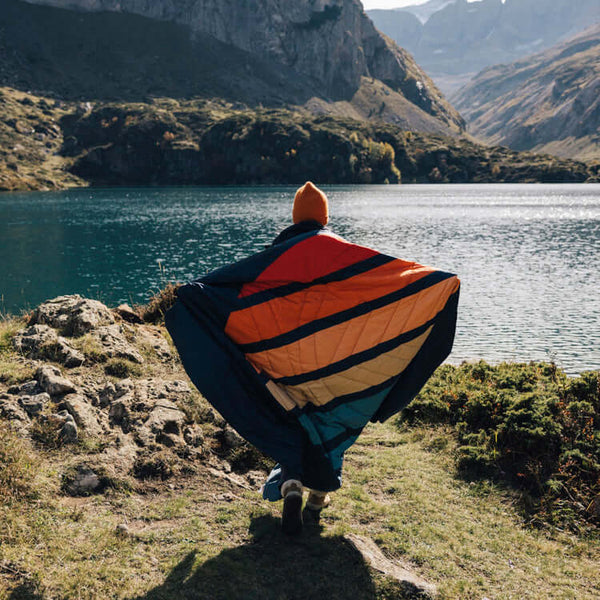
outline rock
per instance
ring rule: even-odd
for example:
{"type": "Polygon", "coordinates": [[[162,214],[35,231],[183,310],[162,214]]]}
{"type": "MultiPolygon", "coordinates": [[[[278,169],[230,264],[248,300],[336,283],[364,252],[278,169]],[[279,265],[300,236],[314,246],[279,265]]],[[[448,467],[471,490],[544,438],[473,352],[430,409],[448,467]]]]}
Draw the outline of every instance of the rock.
{"type": "Polygon", "coordinates": [[[131,532],[129,527],[127,524],[121,523],[123,524],[118,524],[115,529],[116,534],[121,537],[129,537],[131,536],[131,532]]]}
{"type": "Polygon", "coordinates": [[[8,394],[21,395],[27,395],[29,396],[38,394],[42,392],[41,388],[36,380],[32,380],[19,385],[11,386],[8,390],[8,394]]]}
{"type": "Polygon", "coordinates": [[[90,405],[85,396],[75,394],[71,394],[64,397],[61,404],[73,418],[78,427],[82,428],[90,435],[98,436],[102,435],[103,430],[99,422],[97,411],[90,405]]]}
{"type": "Polygon", "coordinates": [[[9,421],[15,421],[21,424],[28,424],[30,421],[28,415],[15,399],[7,398],[0,398],[0,417],[9,421]]]}
{"type": "Polygon", "coordinates": [[[125,304],[121,304],[112,311],[119,316],[124,320],[130,323],[137,324],[141,324],[144,322],[141,318],[129,305],[125,304]]]}
{"type": "Polygon", "coordinates": [[[227,448],[233,449],[238,447],[244,444],[245,440],[234,430],[228,426],[224,429],[223,429],[220,436],[223,443],[227,448]]]}
{"type": "Polygon", "coordinates": [[[80,465],[76,467],[75,472],[66,474],[63,478],[63,490],[70,495],[75,496],[87,496],[100,491],[106,486],[101,477],[92,469],[86,465],[80,465]]]}
{"type": "Polygon", "coordinates": [[[99,301],[83,298],[78,295],[70,295],[55,298],[40,305],[34,312],[28,324],[46,324],[58,329],[66,336],[80,336],[100,326],[114,323],[114,317],[110,309],[99,301]]]}
{"type": "Polygon", "coordinates": [[[143,358],[137,349],[125,338],[119,325],[115,324],[106,326],[98,327],[93,333],[94,338],[99,341],[106,356],[113,358],[122,358],[140,364],[144,362],[143,358]]]}
{"type": "Polygon", "coordinates": [[[60,434],[60,439],[65,443],[73,443],[77,442],[78,438],[78,429],[74,421],[65,421],[65,422],[61,429],[60,434]]]}
{"type": "Polygon", "coordinates": [[[99,404],[101,408],[105,408],[110,405],[113,400],[116,396],[116,389],[114,383],[108,383],[100,390],[98,394],[99,404]]]}
{"type": "Polygon", "coordinates": [[[61,376],[60,370],[55,367],[49,365],[45,365],[37,369],[35,376],[42,389],[53,397],[71,393],[76,391],[75,385],[69,380],[61,376]]]}
{"type": "Polygon", "coordinates": [[[42,412],[44,408],[51,400],[50,395],[44,392],[33,396],[22,396],[18,399],[21,406],[27,413],[31,417],[35,416],[42,412]]]}
{"type": "Polygon", "coordinates": [[[393,561],[385,557],[383,553],[373,540],[353,534],[349,534],[344,537],[363,557],[366,563],[376,570],[399,581],[402,585],[404,593],[403,598],[416,598],[423,599],[436,597],[437,591],[436,586],[427,582],[411,571],[409,565],[401,565],[398,561],[393,561]]]}
{"type": "Polygon", "coordinates": [[[166,339],[157,330],[147,327],[140,327],[137,331],[140,343],[148,347],[150,347],[157,356],[162,359],[167,360],[171,359],[173,355],[170,347],[166,339]]]}
{"type": "Polygon", "coordinates": [[[184,439],[187,444],[193,447],[201,447],[204,442],[204,436],[202,430],[199,426],[194,424],[185,427],[183,434],[184,439]]]}
{"type": "Polygon", "coordinates": [[[56,361],[70,368],[82,365],[85,361],[85,357],[68,343],[66,339],[58,335],[55,330],[47,325],[41,325],[37,324],[29,327],[16,335],[13,339],[13,345],[18,352],[30,358],[56,361]]]}
{"type": "Polygon", "coordinates": [[[142,426],[134,428],[133,435],[136,444],[144,448],[152,445],[156,441],[156,437],[149,428],[142,425],[142,426]]]}
{"type": "Polygon", "coordinates": [[[154,407],[145,423],[146,427],[158,435],[162,433],[180,435],[182,431],[185,420],[185,414],[173,403],[167,400],[160,400],[154,407]]]}

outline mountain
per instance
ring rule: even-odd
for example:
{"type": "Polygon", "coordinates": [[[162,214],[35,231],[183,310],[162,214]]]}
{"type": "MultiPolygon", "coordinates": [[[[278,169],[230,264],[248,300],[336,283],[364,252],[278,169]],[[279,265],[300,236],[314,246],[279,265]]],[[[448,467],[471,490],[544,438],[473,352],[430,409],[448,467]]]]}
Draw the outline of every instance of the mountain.
{"type": "Polygon", "coordinates": [[[600,160],[600,23],[569,40],[546,51],[508,65],[497,65],[481,72],[475,79],[456,94],[455,105],[468,120],[471,133],[488,143],[505,145],[517,150],[529,150],[585,160],[600,160]]]}
{"type": "Polygon", "coordinates": [[[258,0],[250,3],[244,0],[62,0],[3,0],[0,15],[5,24],[0,35],[4,73],[16,72],[16,77],[2,77],[4,85],[14,85],[14,81],[36,91],[56,91],[63,96],[111,99],[138,99],[146,95],[222,97],[251,104],[304,104],[318,113],[346,114],[360,119],[377,118],[406,128],[435,133],[458,133],[465,126],[462,120],[408,53],[377,31],[357,0],[258,0]]]}
{"type": "Polygon", "coordinates": [[[445,93],[450,93],[480,70],[494,64],[512,62],[532,53],[541,51],[575,34],[591,24],[600,21],[600,0],[505,0],[483,0],[476,2],[461,0],[450,2],[432,0],[426,4],[402,9],[367,11],[377,28],[412,53],[420,66],[429,74],[445,93]],[[418,16],[428,9],[433,11],[424,24],[419,20],[418,16]]]}

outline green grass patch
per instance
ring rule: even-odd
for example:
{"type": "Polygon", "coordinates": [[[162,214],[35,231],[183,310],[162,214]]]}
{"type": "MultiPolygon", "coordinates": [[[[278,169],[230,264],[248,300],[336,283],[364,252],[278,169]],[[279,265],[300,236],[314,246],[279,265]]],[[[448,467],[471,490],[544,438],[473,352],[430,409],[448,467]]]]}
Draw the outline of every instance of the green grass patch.
{"type": "Polygon", "coordinates": [[[521,491],[524,506],[535,522],[578,528],[585,522],[594,526],[600,525],[600,387],[598,372],[583,373],[580,377],[570,379],[552,364],[501,364],[496,367],[481,362],[457,367],[446,365],[440,368],[418,396],[403,412],[400,420],[405,423],[451,424],[458,439],[457,464],[460,473],[469,478],[490,478],[507,482],[521,491]]]}

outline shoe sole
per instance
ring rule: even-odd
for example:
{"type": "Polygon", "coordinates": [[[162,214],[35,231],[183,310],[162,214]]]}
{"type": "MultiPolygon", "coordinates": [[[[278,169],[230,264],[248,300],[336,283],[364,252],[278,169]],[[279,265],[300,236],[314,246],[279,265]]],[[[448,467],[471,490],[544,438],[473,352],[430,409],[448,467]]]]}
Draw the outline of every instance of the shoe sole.
{"type": "Polygon", "coordinates": [[[282,514],[282,531],[287,535],[298,535],[303,530],[302,505],[302,495],[297,492],[290,492],[285,496],[282,514]]]}

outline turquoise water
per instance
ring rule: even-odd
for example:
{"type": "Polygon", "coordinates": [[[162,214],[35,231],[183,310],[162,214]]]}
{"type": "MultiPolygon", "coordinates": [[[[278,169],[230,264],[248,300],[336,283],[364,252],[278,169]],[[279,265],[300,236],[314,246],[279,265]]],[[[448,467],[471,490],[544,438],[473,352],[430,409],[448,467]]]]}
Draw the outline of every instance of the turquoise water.
{"type": "MultiPolygon", "coordinates": [[[[331,229],[350,240],[402,258],[458,273],[463,282],[458,331],[452,362],[481,357],[491,361],[553,358],[571,373],[600,366],[600,185],[503,185],[333,186],[325,188],[330,198],[331,229]]],[[[290,220],[293,187],[226,188],[88,189],[61,192],[0,195],[0,310],[14,312],[61,294],[78,293],[101,299],[112,306],[120,302],[143,303],[167,281],[184,281],[262,249],[290,220]]]]}

